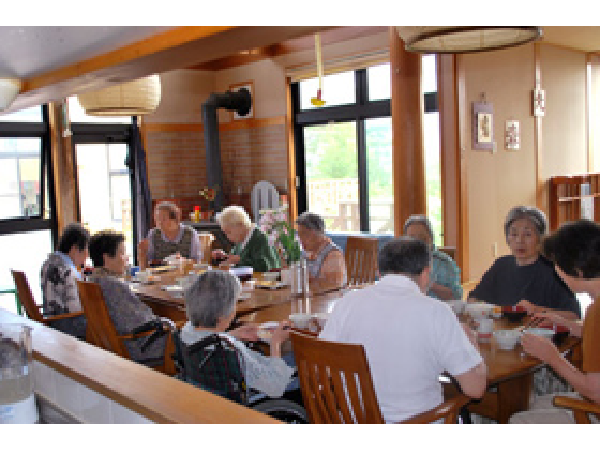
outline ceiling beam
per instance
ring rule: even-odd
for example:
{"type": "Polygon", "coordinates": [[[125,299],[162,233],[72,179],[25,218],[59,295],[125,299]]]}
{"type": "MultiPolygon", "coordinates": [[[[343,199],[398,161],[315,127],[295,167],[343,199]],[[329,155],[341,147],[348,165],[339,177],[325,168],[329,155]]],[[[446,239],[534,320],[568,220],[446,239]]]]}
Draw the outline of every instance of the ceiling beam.
{"type": "Polygon", "coordinates": [[[232,55],[244,50],[264,47],[330,28],[328,27],[226,27],[180,27],[123,47],[105,54],[64,67],[24,80],[24,87],[17,98],[6,112],[16,111],[23,108],[60,100],[76,93],[104,88],[109,85],[128,81],[153,74],[183,68],[232,55]]]}

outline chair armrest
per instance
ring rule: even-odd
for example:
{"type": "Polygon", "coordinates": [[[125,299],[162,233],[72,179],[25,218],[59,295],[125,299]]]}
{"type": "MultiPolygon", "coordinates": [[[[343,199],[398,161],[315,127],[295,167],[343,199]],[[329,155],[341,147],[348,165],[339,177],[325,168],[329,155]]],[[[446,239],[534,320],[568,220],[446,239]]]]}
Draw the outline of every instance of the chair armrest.
{"type": "Polygon", "coordinates": [[[156,331],[154,330],[149,330],[151,331],[147,331],[139,333],[134,334],[118,335],[117,337],[121,340],[130,340],[137,339],[141,337],[145,337],[150,335],[154,333],[156,331]]]}
{"type": "Polygon", "coordinates": [[[82,316],[84,316],[84,311],[79,311],[81,312],[77,312],[64,314],[55,315],[46,317],[43,318],[44,323],[49,323],[58,320],[77,317],[82,316]]]}
{"type": "Polygon", "coordinates": [[[428,411],[419,414],[403,421],[398,423],[407,424],[416,424],[431,423],[443,418],[445,423],[455,423],[460,409],[467,404],[470,400],[466,395],[461,394],[453,398],[428,411]]]}
{"type": "Polygon", "coordinates": [[[591,402],[586,400],[563,396],[555,396],[553,400],[553,406],[571,409],[574,412],[576,423],[591,423],[586,413],[593,413],[600,416],[600,405],[591,402]]]}

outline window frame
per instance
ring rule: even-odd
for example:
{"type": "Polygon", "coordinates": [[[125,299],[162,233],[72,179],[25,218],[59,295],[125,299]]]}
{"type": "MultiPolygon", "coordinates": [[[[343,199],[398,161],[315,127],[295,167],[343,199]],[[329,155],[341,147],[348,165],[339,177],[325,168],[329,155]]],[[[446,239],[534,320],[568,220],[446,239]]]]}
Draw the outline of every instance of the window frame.
{"type": "Polygon", "coordinates": [[[50,135],[49,114],[47,105],[41,105],[42,111],[42,122],[24,122],[2,121],[0,115],[0,138],[40,138],[40,145],[40,213],[32,216],[24,216],[4,219],[0,219],[0,235],[8,235],[16,233],[31,231],[50,230],[51,234],[51,247],[57,240],[57,222],[56,199],[54,185],[54,176],[52,168],[50,135]],[[47,206],[50,210],[49,218],[45,220],[47,206]],[[46,198],[46,183],[48,187],[48,198],[46,198]]]}
{"type": "Polygon", "coordinates": [[[336,123],[354,121],[356,125],[356,134],[358,166],[359,192],[359,215],[360,231],[369,233],[369,204],[367,154],[365,120],[374,118],[391,117],[391,99],[369,101],[368,96],[368,83],[367,68],[354,71],[355,77],[356,103],[329,107],[325,106],[318,109],[300,110],[300,82],[291,83],[292,109],[294,113],[294,132],[295,136],[298,206],[298,214],[308,210],[304,150],[304,127],[326,124],[331,122],[336,123]]]}

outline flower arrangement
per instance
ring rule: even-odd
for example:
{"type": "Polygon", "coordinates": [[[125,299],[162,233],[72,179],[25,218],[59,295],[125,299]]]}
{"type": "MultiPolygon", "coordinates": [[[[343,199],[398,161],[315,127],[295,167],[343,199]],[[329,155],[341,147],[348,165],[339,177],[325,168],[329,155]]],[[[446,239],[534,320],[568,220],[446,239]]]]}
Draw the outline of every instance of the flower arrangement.
{"type": "Polygon", "coordinates": [[[217,189],[218,191],[218,185],[217,186],[216,184],[214,188],[206,187],[199,191],[199,195],[203,197],[208,201],[211,202],[215,200],[217,189]]]}
{"type": "Polygon", "coordinates": [[[295,230],[287,219],[287,205],[283,205],[285,206],[275,209],[260,210],[259,229],[266,234],[270,245],[275,249],[288,265],[292,263],[300,260],[301,254],[300,244],[295,230]]]}

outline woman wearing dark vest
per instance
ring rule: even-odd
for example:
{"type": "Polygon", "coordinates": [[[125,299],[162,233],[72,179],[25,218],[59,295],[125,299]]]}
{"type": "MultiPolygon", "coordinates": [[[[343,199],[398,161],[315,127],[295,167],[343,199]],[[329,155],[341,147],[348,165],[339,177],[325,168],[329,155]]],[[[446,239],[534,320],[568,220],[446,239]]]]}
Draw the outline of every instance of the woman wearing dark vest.
{"type": "Polygon", "coordinates": [[[198,235],[194,229],[180,223],[181,217],[181,211],[174,203],[168,202],[161,202],[155,207],[154,216],[156,227],[149,231],[147,239],[142,239],[138,245],[138,251],[140,267],[143,271],[152,261],[160,261],[169,256],[178,253],[182,257],[200,262],[202,258],[202,253],[198,235]]]}
{"type": "Polygon", "coordinates": [[[347,281],[346,267],[343,252],[325,234],[325,221],[317,214],[309,212],[304,212],[298,217],[296,221],[298,233],[304,252],[310,277],[310,285],[312,290],[323,290],[337,288],[346,285],[347,281]]]}
{"type": "Polygon", "coordinates": [[[213,251],[213,258],[220,258],[227,256],[227,258],[222,264],[252,267],[255,272],[266,272],[273,268],[279,268],[279,259],[274,249],[269,245],[267,237],[256,225],[252,223],[250,218],[243,208],[239,206],[230,206],[225,208],[216,218],[223,232],[234,245],[229,255],[225,255],[222,250],[217,250],[213,251]]]}

